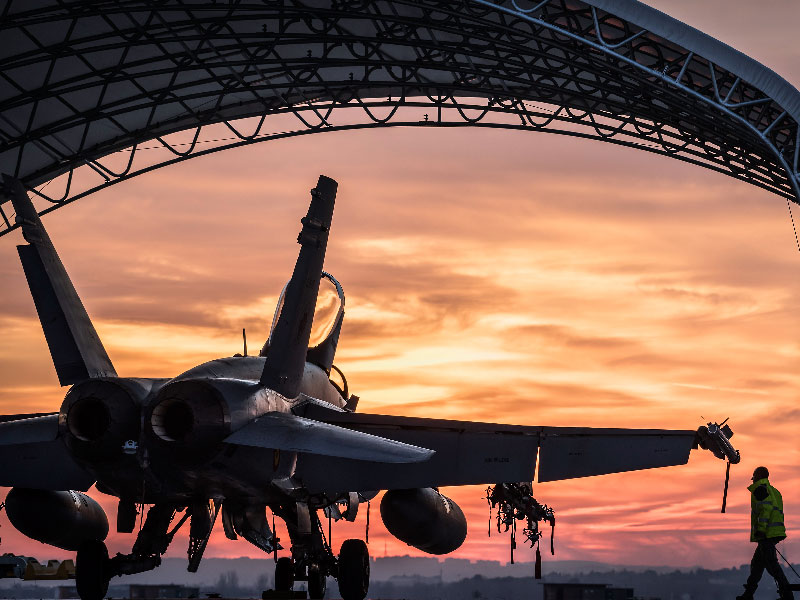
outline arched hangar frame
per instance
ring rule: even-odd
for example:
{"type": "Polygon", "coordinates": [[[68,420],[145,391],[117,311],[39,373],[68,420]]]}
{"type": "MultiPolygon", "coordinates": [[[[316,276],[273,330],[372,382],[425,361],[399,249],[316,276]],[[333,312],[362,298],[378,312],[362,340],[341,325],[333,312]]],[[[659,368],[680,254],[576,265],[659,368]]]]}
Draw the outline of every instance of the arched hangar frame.
{"type": "MultiPolygon", "coordinates": [[[[722,43],[635,0],[236,0],[212,3],[202,0],[127,1],[8,0],[2,9],[0,59],[0,172],[18,178],[36,196],[39,213],[46,213],[100,189],[157,168],[224,149],[297,135],[377,127],[490,127],[549,132],[621,144],[700,165],[747,182],[795,202],[800,200],[800,93],[771,70],[722,43]]],[[[16,227],[4,198],[0,197],[0,237],[16,227]]]]}

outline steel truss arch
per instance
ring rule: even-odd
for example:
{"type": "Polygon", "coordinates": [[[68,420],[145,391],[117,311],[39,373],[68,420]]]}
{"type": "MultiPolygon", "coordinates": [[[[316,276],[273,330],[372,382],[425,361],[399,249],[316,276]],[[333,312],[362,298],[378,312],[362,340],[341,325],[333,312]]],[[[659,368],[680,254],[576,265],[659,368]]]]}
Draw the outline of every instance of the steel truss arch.
{"type": "MultiPolygon", "coordinates": [[[[37,209],[44,214],[95,191],[153,169],[228,148],[311,133],[382,127],[490,127],[540,131],[596,139],[646,150],[710,168],[797,202],[800,197],[800,93],[772,71],[717,41],[634,0],[235,0],[210,4],[201,0],[115,1],[42,0],[36,3],[6,1],[0,22],[0,121],[0,171],[20,179],[39,199],[37,209]]],[[[0,237],[17,227],[0,196],[0,237]]]]}

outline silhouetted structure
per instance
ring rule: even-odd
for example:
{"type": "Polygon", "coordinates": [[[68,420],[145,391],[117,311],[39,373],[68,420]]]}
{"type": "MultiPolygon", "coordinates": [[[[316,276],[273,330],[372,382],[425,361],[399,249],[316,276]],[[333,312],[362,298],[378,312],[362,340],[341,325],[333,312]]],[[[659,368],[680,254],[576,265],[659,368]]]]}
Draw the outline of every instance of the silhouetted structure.
{"type": "Polygon", "coordinates": [[[544,600],[634,600],[634,590],[630,588],[613,588],[606,584],[570,583],[547,583],[543,585],[544,591],[544,600]]]}
{"type": "MultiPolygon", "coordinates": [[[[47,212],[114,183],[163,166],[225,148],[313,133],[369,127],[439,127],[488,126],[593,138],[653,152],[709,168],[796,201],[799,196],[800,95],[789,83],[751,58],[685,24],[638,2],[594,0],[517,3],[509,0],[374,1],[366,11],[361,3],[340,2],[200,3],[114,3],[113,19],[104,3],[47,0],[34,3],[9,2],[3,13],[4,48],[0,172],[12,175],[43,198],[42,209],[47,212]],[[127,165],[110,157],[127,148],[127,165]],[[236,121],[255,116],[256,128],[236,121]],[[215,135],[214,124],[224,124],[224,135],[215,135]],[[62,175],[61,184],[41,187],[62,175]]],[[[17,227],[0,197],[0,236],[17,227]]]]}
{"type": "MultiPolygon", "coordinates": [[[[200,594],[199,587],[187,586],[170,584],[156,585],[133,584],[129,585],[110,586],[109,593],[110,597],[120,597],[132,600],[150,600],[167,598],[174,599],[183,599],[198,598],[200,594]]],[[[59,586],[56,596],[58,600],[78,598],[77,587],[73,586],[59,586]]]]}

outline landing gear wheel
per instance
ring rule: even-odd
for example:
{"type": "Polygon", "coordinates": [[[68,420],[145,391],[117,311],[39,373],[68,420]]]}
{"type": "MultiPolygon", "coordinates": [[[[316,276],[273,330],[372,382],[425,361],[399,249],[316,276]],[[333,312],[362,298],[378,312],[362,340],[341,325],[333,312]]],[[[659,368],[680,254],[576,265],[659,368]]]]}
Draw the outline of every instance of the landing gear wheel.
{"type": "Polygon", "coordinates": [[[76,560],[76,572],[75,576],[77,592],[81,600],[102,600],[107,593],[110,576],[108,572],[109,559],[106,545],[100,540],[89,540],[82,543],[78,550],[76,560]]]}
{"type": "Polygon", "coordinates": [[[275,591],[290,591],[293,589],[294,581],[294,564],[292,559],[288,557],[283,557],[278,559],[275,569],[275,591]]]}
{"type": "Polygon", "coordinates": [[[354,539],[349,539],[344,541],[341,547],[338,562],[338,582],[339,590],[343,600],[364,600],[368,592],[370,571],[369,556],[368,548],[362,540],[354,539]]]}
{"type": "Polygon", "coordinates": [[[313,564],[308,567],[308,595],[311,600],[319,600],[324,597],[326,590],[326,577],[318,565],[313,564]]]}

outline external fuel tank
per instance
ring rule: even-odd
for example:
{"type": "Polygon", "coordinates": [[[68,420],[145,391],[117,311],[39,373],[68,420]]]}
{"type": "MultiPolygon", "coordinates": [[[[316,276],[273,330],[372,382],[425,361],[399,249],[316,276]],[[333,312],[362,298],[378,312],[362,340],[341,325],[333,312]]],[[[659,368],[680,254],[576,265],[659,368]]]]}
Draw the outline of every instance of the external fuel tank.
{"type": "Polygon", "coordinates": [[[390,490],[385,493],[380,505],[381,517],[388,531],[403,542],[427,553],[437,555],[450,553],[462,545],[467,535],[467,523],[463,512],[455,502],[431,488],[417,488],[413,489],[390,490]]]}
{"type": "Polygon", "coordinates": [[[21,488],[12,488],[7,495],[5,502],[8,519],[14,527],[29,538],[66,550],[75,551],[86,540],[105,540],[109,530],[108,519],[102,507],[94,500],[85,494],[74,491],[52,491],[21,488]]]}

